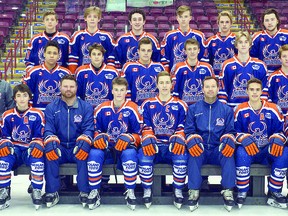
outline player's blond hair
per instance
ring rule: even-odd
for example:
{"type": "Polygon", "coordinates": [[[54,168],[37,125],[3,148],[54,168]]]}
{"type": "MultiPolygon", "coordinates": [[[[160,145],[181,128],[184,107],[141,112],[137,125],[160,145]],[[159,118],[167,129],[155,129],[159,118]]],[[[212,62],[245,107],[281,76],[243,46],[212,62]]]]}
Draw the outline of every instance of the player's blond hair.
{"type": "Polygon", "coordinates": [[[187,45],[197,45],[198,49],[200,49],[200,45],[198,41],[197,40],[193,38],[190,38],[186,40],[184,44],[184,50],[186,50],[187,45]]]}
{"type": "Polygon", "coordinates": [[[160,71],[162,72],[158,73],[157,78],[157,84],[158,82],[160,77],[166,76],[169,77],[171,82],[172,82],[172,78],[169,73],[170,72],[164,71],[160,71]]]}
{"type": "Polygon", "coordinates": [[[126,78],[122,77],[117,77],[113,79],[112,84],[112,89],[114,85],[124,85],[126,88],[127,91],[128,87],[128,80],[127,82],[126,78]]]}
{"type": "Polygon", "coordinates": [[[54,11],[49,11],[45,12],[43,16],[43,21],[47,16],[51,15],[54,15],[56,20],[58,20],[58,16],[56,12],[54,11]]]}
{"type": "Polygon", "coordinates": [[[141,46],[143,44],[150,44],[152,47],[152,43],[150,39],[146,37],[142,38],[139,42],[138,47],[139,50],[141,46]]]}
{"type": "Polygon", "coordinates": [[[220,19],[222,16],[226,16],[230,19],[231,25],[233,23],[232,16],[232,14],[228,11],[223,11],[218,14],[217,23],[219,24],[220,19]]]}
{"type": "Polygon", "coordinates": [[[176,14],[179,16],[181,16],[184,12],[189,11],[191,16],[191,8],[189,6],[183,5],[181,6],[179,6],[176,11],[176,14]]]}
{"type": "Polygon", "coordinates": [[[84,12],[84,18],[87,18],[89,14],[93,13],[97,13],[96,14],[99,20],[100,18],[101,20],[102,12],[100,8],[95,6],[91,6],[91,7],[86,8],[84,12]]]}
{"type": "Polygon", "coordinates": [[[281,59],[282,52],[284,51],[288,51],[288,44],[284,44],[286,45],[281,46],[279,50],[279,56],[281,59]]]}
{"type": "Polygon", "coordinates": [[[240,31],[236,33],[235,44],[234,42],[235,47],[236,47],[239,41],[242,36],[246,37],[246,38],[249,42],[250,45],[252,45],[252,40],[251,36],[248,31],[240,31]]]}

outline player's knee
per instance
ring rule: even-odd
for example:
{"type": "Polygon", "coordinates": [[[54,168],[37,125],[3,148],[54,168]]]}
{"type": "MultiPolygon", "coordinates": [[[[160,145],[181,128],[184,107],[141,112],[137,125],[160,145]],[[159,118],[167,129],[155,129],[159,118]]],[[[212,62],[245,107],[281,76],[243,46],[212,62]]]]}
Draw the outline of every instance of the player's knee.
{"type": "Polygon", "coordinates": [[[88,161],[95,160],[95,158],[102,159],[104,160],[104,151],[99,149],[91,149],[89,153],[88,160],[88,161]]]}
{"type": "Polygon", "coordinates": [[[249,156],[244,147],[242,146],[238,146],[236,150],[235,155],[236,159],[239,158],[243,159],[249,157],[249,156]]]}

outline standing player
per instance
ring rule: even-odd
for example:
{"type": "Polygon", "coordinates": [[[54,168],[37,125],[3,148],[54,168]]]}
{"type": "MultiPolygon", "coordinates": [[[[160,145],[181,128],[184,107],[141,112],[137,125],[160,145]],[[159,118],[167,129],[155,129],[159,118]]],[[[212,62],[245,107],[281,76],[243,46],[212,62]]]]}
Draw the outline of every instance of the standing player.
{"type": "Polygon", "coordinates": [[[90,62],[89,51],[89,46],[95,43],[98,43],[102,45],[106,51],[104,57],[104,62],[108,64],[108,63],[114,65],[115,59],[114,52],[114,48],[115,44],[113,38],[111,34],[105,31],[98,29],[98,24],[101,20],[102,12],[99,7],[91,6],[93,7],[86,8],[84,12],[84,18],[86,22],[87,28],[84,30],[76,31],[72,36],[70,43],[70,47],[71,51],[69,54],[69,68],[72,73],[75,73],[75,71],[79,66],[91,63],[90,62]]]}
{"type": "Polygon", "coordinates": [[[0,142],[0,210],[9,207],[10,201],[11,171],[24,163],[31,168],[31,177],[32,191],[31,198],[36,210],[41,206],[42,202],[41,192],[43,185],[44,167],[44,163],[43,150],[44,152],[43,140],[44,114],[39,110],[28,106],[29,101],[32,97],[32,93],[27,85],[21,84],[16,86],[13,91],[13,97],[16,103],[16,108],[11,109],[4,112],[2,126],[2,138],[0,142]]]}
{"type": "Polygon", "coordinates": [[[235,147],[235,140],[234,136],[235,132],[234,127],[233,110],[226,105],[222,103],[216,98],[219,90],[219,82],[217,78],[211,77],[205,77],[203,84],[204,100],[199,101],[189,107],[185,124],[184,131],[186,135],[187,147],[190,154],[188,161],[188,183],[189,193],[188,204],[191,211],[193,211],[198,208],[199,193],[202,181],[201,172],[201,168],[203,164],[213,164],[220,165],[222,170],[221,177],[222,177],[221,184],[223,188],[220,194],[223,194],[224,206],[230,212],[234,204],[233,193],[233,189],[235,185],[236,176],[235,169],[234,153],[235,147]]]}
{"type": "Polygon", "coordinates": [[[252,57],[256,57],[263,61],[267,66],[269,74],[273,72],[281,67],[281,62],[279,58],[279,50],[281,46],[288,43],[288,30],[280,29],[280,20],[278,12],[274,9],[267,9],[262,15],[262,23],[264,30],[257,32],[253,35],[253,44],[250,53],[252,57]]]}
{"type": "Polygon", "coordinates": [[[161,63],[152,61],[151,58],[153,51],[152,41],[148,38],[144,38],[139,41],[138,49],[137,51],[139,56],[139,60],[135,62],[127,62],[123,67],[121,76],[126,78],[129,84],[128,89],[128,93],[127,97],[140,106],[144,100],[151,97],[155,97],[158,93],[156,81],[157,74],[164,70],[164,68],[161,63]]]}
{"type": "Polygon", "coordinates": [[[94,111],[95,132],[94,135],[94,148],[91,149],[88,159],[88,170],[89,184],[91,190],[88,197],[88,203],[89,209],[94,209],[100,205],[100,196],[99,192],[101,185],[103,163],[110,164],[117,163],[117,168],[122,169],[124,177],[124,183],[126,190],[126,197],[127,205],[130,209],[134,210],[136,206],[136,198],[134,192],[136,185],[138,163],[137,156],[137,149],[140,143],[140,138],[139,134],[141,129],[140,125],[142,122],[141,116],[138,112],[138,107],[134,102],[128,101],[124,98],[127,92],[128,84],[127,80],[121,77],[118,77],[113,80],[112,87],[112,93],[115,98],[111,101],[107,101],[98,106],[94,111]]]}
{"type": "Polygon", "coordinates": [[[222,71],[220,75],[220,80],[221,88],[219,94],[219,98],[221,102],[226,103],[230,106],[234,107],[243,102],[248,101],[248,96],[246,92],[247,84],[248,80],[254,77],[260,79],[263,83],[265,85],[267,81],[267,69],[265,64],[261,61],[259,59],[250,57],[249,52],[250,47],[252,42],[250,36],[248,32],[239,31],[236,36],[235,45],[238,51],[238,54],[224,62],[223,65],[222,71]]]}
{"type": "Polygon", "coordinates": [[[112,88],[112,80],[118,76],[118,72],[113,66],[109,66],[104,63],[104,55],[106,51],[101,44],[95,43],[89,47],[89,56],[91,60],[91,64],[80,66],[76,71],[76,78],[78,86],[77,96],[91,104],[94,108],[105,101],[114,99],[111,92],[112,88]]]}
{"type": "Polygon", "coordinates": [[[162,71],[157,76],[157,87],[159,90],[159,95],[155,97],[147,99],[142,105],[143,115],[142,146],[138,153],[139,163],[139,174],[144,190],[143,200],[148,209],[152,203],[152,193],[151,189],[153,182],[153,165],[159,163],[168,163],[173,165],[173,176],[174,198],[174,204],[179,210],[183,203],[182,189],[184,188],[187,169],[187,154],[185,146],[184,124],[187,110],[187,104],[181,100],[171,96],[172,84],[171,78],[168,72],[162,71]]]}
{"type": "Polygon", "coordinates": [[[175,67],[172,69],[171,74],[174,74],[173,78],[174,86],[173,95],[178,97],[184,101],[189,105],[190,105],[204,98],[202,88],[202,80],[207,76],[214,76],[213,70],[210,64],[203,62],[198,61],[198,57],[200,50],[200,46],[197,40],[192,38],[193,39],[187,39],[184,45],[184,49],[187,56],[186,61],[177,63],[175,67]]]}
{"type": "Polygon", "coordinates": [[[149,33],[144,31],[145,19],[146,18],[145,13],[143,10],[136,8],[130,12],[128,16],[131,27],[131,31],[119,37],[115,47],[116,59],[120,65],[116,67],[121,70],[121,69],[126,62],[137,61],[139,58],[138,49],[140,40],[144,38],[148,38],[151,40],[152,48],[153,53],[151,57],[152,61],[156,62],[160,62],[160,46],[157,39],[153,35],[149,33]]]}
{"type": "Polygon", "coordinates": [[[66,75],[61,79],[60,84],[61,98],[56,99],[46,107],[45,114],[45,118],[46,122],[44,134],[45,156],[46,156],[45,165],[46,195],[45,200],[47,207],[51,207],[57,204],[59,200],[59,196],[58,191],[60,187],[59,165],[68,162],[77,164],[77,186],[80,191],[79,198],[84,208],[86,206],[89,190],[88,182],[87,159],[92,144],[93,128],[93,109],[91,105],[84,101],[76,97],[77,87],[77,83],[75,79],[72,75],[66,75]]]}
{"type": "Polygon", "coordinates": [[[58,19],[57,14],[53,11],[47,11],[43,16],[43,22],[45,27],[45,31],[34,36],[31,40],[27,49],[26,58],[25,56],[26,72],[30,69],[35,66],[43,64],[45,59],[44,54],[44,49],[49,41],[56,41],[59,45],[59,55],[57,61],[60,66],[66,67],[68,66],[69,44],[70,39],[68,35],[57,31],[56,27],[58,23],[58,19]]]}
{"type": "Polygon", "coordinates": [[[230,31],[231,29],[231,25],[233,24],[232,17],[231,13],[228,11],[221,11],[218,16],[217,23],[219,28],[219,32],[215,35],[210,37],[206,42],[209,62],[212,66],[215,74],[217,78],[218,77],[221,71],[222,65],[224,61],[228,59],[233,57],[235,52],[235,48],[234,44],[236,35],[230,31]]]}
{"type": "Polygon", "coordinates": [[[171,70],[173,66],[179,62],[183,62],[186,58],[184,48],[184,44],[187,39],[191,38],[195,38],[199,42],[200,46],[200,51],[198,57],[199,61],[204,57],[205,49],[205,37],[203,33],[199,31],[190,28],[189,23],[192,18],[191,10],[189,6],[183,6],[178,7],[176,12],[177,16],[177,20],[179,24],[179,28],[177,30],[173,30],[166,33],[163,40],[161,44],[161,61],[167,70],[171,70]]]}
{"type": "Polygon", "coordinates": [[[58,65],[56,60],[59,58],[60,48],[56,41],[48,41],[44,49],[44,56],[45,60],[43,64],[37,66],[30,69],[24,78],[24,83],[28,85],[31,90],[33,94],[33,99],[32,101],[33,107],[38,108],[45,111],[46,106],[54,100],[60,97],[60,92],[59,88],[60,84],[60,79],[71,72],[67,69],[58,65]]]}
{"type": "Polygon", "coordinates": [[[237,141],[239,145],[235,154],[236,155],[237,183],[238,193],[236,201],[240,209],[241,208],[246,199],[249,188],[250,170],[251,163],[271,164],[271,174],[268,183],[268,199],[267,204],[280,208],[287,208],[287,199],[281,194],[283,183],[287,170],[288,152],[288,148],[284,146],[286,142],[286,138],[283,133],[283,117],[280,109],[276,104],[261,100],[260,97],[262,93],[262,84],[260,80],[254,78],[248,81],[247,92],[250,101],[242,103],[238,106],[235,112],[235,127],[237,134],[237,141]]]}

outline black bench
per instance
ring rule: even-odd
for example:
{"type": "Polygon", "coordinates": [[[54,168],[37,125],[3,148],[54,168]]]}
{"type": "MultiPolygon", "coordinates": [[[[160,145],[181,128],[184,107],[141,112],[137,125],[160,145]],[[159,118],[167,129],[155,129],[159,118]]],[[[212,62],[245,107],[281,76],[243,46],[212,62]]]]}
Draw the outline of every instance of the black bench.
{"type": "MultiPolygon", "coordinates": [[[[172,169],[171,165],[165,164],[157,164],[154,168],[154,182],[152,190],[153,192],[153,204],[173,204],[172,189],[171,185],[167,185],[165,180],[167,175],[172,175],[172,169]]],[[[262,205],[266,203],[265,188],[265,177],[270,174],[270,167],[264,165],[254,164],[250,168],[251,178],[250,186],[251,190],[249,193],[245,204],[262,205]]],[[[108,184],[111,186],[109,190],[103,190],[101,197],[101,204],[125,204],[123,192],[124,192],[124,184],[108,184]]],[[[221,188],[218,184],[218,190],[206,192],[201,192],[200,204],[224,204],[220,192],[221,188]]],[[[78,193],[75,183],[73,188],[66,191],[60,191],[60,203],[79,203],[77,195],[78,197],[79,191],[78,193]]],[[[221,175],[221,170],[219,166],[213,165],[204,165],[200,173],[204,176],[217,176],[221,175]]],[[[76,164],[68,163],[60,165],[60,175],[66,175],[71,176],[77,174],[76,168],[76,164]]],[[[14,171],[14,175],[30,175],[30,168],[24,165],[22,165],[14,171]]],[[[114,175],[115,171],[112,165],[104,165],[103,171],[102,175],[114,175]]],[[[137,185],[136,190],[136,194],[140,204],[143,191],[140,185],[137,185]]],[[[116,169],[116,175],[122,175],[122,171],[116,169]]],[[[185,192],[186,198],[188,196],[185,192]]]]}

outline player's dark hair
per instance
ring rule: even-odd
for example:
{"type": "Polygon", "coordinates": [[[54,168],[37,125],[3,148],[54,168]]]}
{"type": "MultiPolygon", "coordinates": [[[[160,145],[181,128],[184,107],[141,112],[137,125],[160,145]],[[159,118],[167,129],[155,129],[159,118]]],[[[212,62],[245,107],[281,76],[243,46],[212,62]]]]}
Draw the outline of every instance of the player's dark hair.
{"type": "Polygon", "coordinates": [[[18,84],[20,85],[16,85],[13,90],[13,97],[15,100],[16,96],[16,95],[18,92],[25,93],[25,92],[28,93],[30,99],[32,99],[32,93],[29,87],[25,84],[18,84]]]}
{"type": "Polygon", "coordinates": [[[146,20],[146,16],[144,11],[142,9],[136,8],[130,12],[128,16],[129,21],[131,21],[132,17],[133,14],[138,13],[142,15],[144,22],[146,20]]]}
{"type": "Polygon", "coordinates": [[[158,73],[157,78],[157,83],[158,85],[159,78],[165,76],[169,77],[171,82],[172,82],[172,78],[169,73],[170,72],[164,71],[160,71],[162,72],[158,73]]]}
{"type": "Polygon", "coordinates": [[[138,44],[138,49],[140,49],[140,46],[143,44],[151,44],[152,46],[152,43],[150,39],[146,37],[145,37],[141,39],[138,44]]]}
{"type": "Polygon", "coordinates": [[[250,84],[255,83],[260,84],[261,85],[261,89],[262,89],[262,81],[256,78],[250,78],[252,79],[248,80],[247,85],[247,89],[248,89],[250,84]]]}
{"type": "Polygon", "coordinates": [[[202,86],[204,86],[204,82],[208,80],[215,80],[215,81],[217,85],[218,88],[219,86],[219,79],[216,77],[210,76],[206,76],[202,81],[202,86]]]}
{"type": "Polygon", "coordinates": [[[56,12],[54,11],[48,11],[46,12],[45,12],[43,16],[43,20],[45,20],[46,17],[50,15],[54,15],[56,20],[58,21],[58,16],[56,12]]]}
{"type": "Polygon", "coordinates": [[[78,86],[76,79],[73,75],[68,74],[64,76],[63,76],[60,81],[61,86],[64,80],[71,80],[75,82],[77,87],[77,84],[78,86]]]}
{"type": "Polygon", "coordinates": [[[189,45],[197,45],[198,49],[200,49],[200,45],[198,41],[197,40],[193,38],[190,38],[186,40],[184,44],[184,48],[186,51],[186,46],[189,45]]]}
{"type": "Polygon", "coordinates": [[[94,43],[94,44],[88,47],[89,52],[89,56],[91,56],[91,54],[94,49],[99,50],[102,54],[103,55],[104,55],[106,51],[102,45],[98,43],[94,43]]]}
{"type": "Polygon", "coordinates": [[[113,79],[112,84],[112,89],[114,85],[123,85],[127,88],[125,89],[128,89],[128,83],[126,79],[122,77],[117,77],[113,79]]]}
{"type": "Polygon", "coordinates": [[[48,41],[44,48],[44,54],[49,46],[56,47],[58,51],[59,54],[60,48],[58,42],[56,41],[50,40],[52,41],[48,41]]]}
{"type": "Polygon", "coordinates": [[[275,14],[276,19],[278,20],[277,29],[281,28],[280,27],[281,22],[278,11],[276,9],[270,8],[266,10],[265,10],[261,17],[261,21],[262,21],[263,28],[265,28],[264,23],[264,19],[266,15],[275,14]]]}

